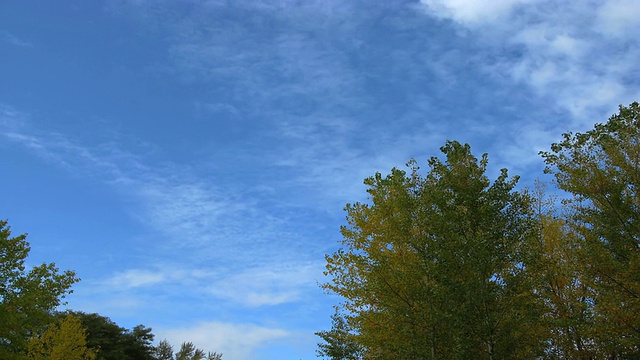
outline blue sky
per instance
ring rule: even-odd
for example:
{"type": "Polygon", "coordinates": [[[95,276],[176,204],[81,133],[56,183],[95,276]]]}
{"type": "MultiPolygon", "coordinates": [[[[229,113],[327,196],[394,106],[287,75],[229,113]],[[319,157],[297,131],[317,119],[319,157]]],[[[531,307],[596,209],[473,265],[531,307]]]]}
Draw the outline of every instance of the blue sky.
{"type": "Polygon", "coordinates": [[[586,1],[509,0],[337,1],[332,0],[212,1],[169,0],[57,1],[8,0],[0,3],[0,200],[0,218],[8,220],[15,234],[28,232],[32,248],[30,263],[55,262],[61,269],[74,269],[82,279],[69,299],[69,308],[106,315],[125,328],[141,323],[152,328],[158,340],[191,341],[207,350],[223,352],[226,359],[313,359],[317,339],[312,333],[328,328],[337,298],[322,293],[324,254],[337,250],[346,202],[367,201],[362,179],[415,158],[424,165],[448,139],[470,143],[475,154],[488,152],[492,176],[502,167],[522,176],[522,186],[544,177],[538,151],[546,149],[566,131],[584,131],[616,112],[618,105],[640,100],[640,3],[634,0],[586,1]]]}

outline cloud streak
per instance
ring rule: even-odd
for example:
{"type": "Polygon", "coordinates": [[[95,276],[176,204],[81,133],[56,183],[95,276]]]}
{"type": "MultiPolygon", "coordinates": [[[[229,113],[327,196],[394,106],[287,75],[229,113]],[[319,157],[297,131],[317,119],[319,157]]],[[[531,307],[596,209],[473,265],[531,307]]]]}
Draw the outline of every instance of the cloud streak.
{"type": "MultiPolygon", "coordinates": [[[[151,168],[143,163],[143,159],[123,151],[113,144],[91,148],[74,143],[62,135],[37,131],[29,126],[26,115],[4,106],[0,119],[2,136],[5,140],[22,146],[43,158],[76,174],[97,178],[112,186],[117,193],[136,202],[131,214],[141,222],[162,234],[165,240],[147,244],[146,266],[119,271],[107,279],[96,281],[94,291],[105,289],[119,297],[130,298],[133,294],[156,293],[165,288],[173,290],[186,287],[192,292],[244,306],[257,307],[300,301],[303,290],[316,286],[314,274],[321,274],[320,264],[308,262],[322,245],[311,246],[300,239],[300,235],[288,229],[286,215],[270,213],[260,208],[259,198],[252,198],[244,192],[224,184],[206,183],[190,172],[188,167],[173,165],[167,167],[151,168]],[[169,259],[178,254],[189,259],[190,266],[185,266],[169,259]],[[306,248],[309,257],[303,256],[302,247],[306,248]]],[[[133,306],[139,302],[125,301],[133,306]]]]}
{"type": "Polygon", "coordinates": [[[322,263],[298,263],[288,262],[277,264],[273,263],[259,267],[247,267],[241,270],[232,271],[215,267],[197,267],[166,263],[146,268],[134,268],[119,271],[107,278],[93,282],[93,291],[120,296],[128,296],[133,293],[153,295],[170,296],[176,289],[185,288],[201,297],[207,297],[214,301],[223,301],[231,306],[248,307],[253,308],[299,302],[303,300],[309,300],[305,294],[316,288],[322,269],[322,263]]]}
{"type": "Polygon", "coordinates": [[[216,183],[215,179],[205,182],[186,165],[169,164],[151,167],[143,162],[145,158],[123,151],[117,143],[105,143],[91,147],[76,143],[61,134],[37,131],[28,125],[28,115],[4,106],[0,120],[3,128],[1,133],[4,140],[21,145],[41,157],[72,172],[99,179],[110,185],[121,195],[136,200],[138,208],[130,214],[164,235],[169,242],[155,244],[162,247],[164,243],[168,250],[178,248],[196,251],[198,262],[205,258],[228,264],[259,262],[259,259],[287,258],[296,235],[286,228],[286,219],[266,212],[258,206],[259,198],[253,197],[243,189],[224,182],[216,183]],[[267,242],[272,242],[271,246],[263,246],[267,242]]]}
{"type": "Polygon", "coordinates": [[[0,40],[1,40],[7,43],[16,47],[23,48],[32,48],[34,47],[33,43],[22,38],[14,34],[4,31],[0,31],[0,40]]]}

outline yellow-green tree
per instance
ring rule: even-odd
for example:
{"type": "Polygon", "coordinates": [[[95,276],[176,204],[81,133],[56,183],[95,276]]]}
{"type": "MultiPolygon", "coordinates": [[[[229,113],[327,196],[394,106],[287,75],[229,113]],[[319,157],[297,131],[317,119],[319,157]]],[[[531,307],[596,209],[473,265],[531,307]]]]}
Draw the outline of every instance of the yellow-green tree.
{"type": "Polygon", "coordinates": [[[28,345],[28,359],[33,360],[92,360],[96,359],[97,350],[87,348],[86,339],[86,331],[82,326],[81,320],[69,315],[55,323],[51,324],[43,333],[31,339],[28,345]]]}
{"type": "Polygon", "coordinates": [[[369,204],[357,203],[346,207],[348,225],[342,228],[343,248],[327,257],[327,273],[332,279],[324,288],[344,297],[348,323],[358,331],[357,341],[364,347],[364,358],[425,359],[445,358],[464,359],[534,358],[542,353],[544,340],[539,337],[540,307],[534,295],[534,284],[527,270],[528,252],[526,242],[537,233],[529,197],[513,190],[518,178],[509,178],[505,169],[492,184],[485,174],[488,161],[486,154],[479,160],[473,156],[468,146],[450,140],[441,149],[447,159],[443,160],[433,156],[429,161],[430,172],[423,178],[415,162],[411,162],[411,174],[395,168],[385,178],[379,173],[365,180],[371,200],[369,204]]]}
{"type": "Polygon", "coordinates": [[[531,258],[528,268],[535,283],[536,293],[539,303],[543,306],[544,318],[543,325],[539,328],[548,340],[544,358],[549,359],[588,359],[601,357],[593,340],[593,307],[591,293],[584,276],[580,259],[583,249],[579,236],[575,233],[566,217],[570,215],[565,211],[559,211],[556,207],[557,199],[545,197],[544,186],[537,186],[535,193],[534,207],[537,213],[539,228],[537,242],[533,239],[527,244],[531,258]]]}
{"type": "Polygon", "coordinates": [[[594,341],[607,357],[636,357],[640,355],[640,152],[640,104],[634,103],[627,107],[621,106],[618,114],[614,115],[604,124],[596,124],[593,129],[584,133],[565,133],[563,141],[553,144],[550,151],[541,154],[548,165],[547,171],[554,173],[559,188],[574,195],[567,203],[572,209],[571,224],[572,230],[580,239],[582,251],[580,259],[585,283],[591,292],[594,309],[594,341]]]}

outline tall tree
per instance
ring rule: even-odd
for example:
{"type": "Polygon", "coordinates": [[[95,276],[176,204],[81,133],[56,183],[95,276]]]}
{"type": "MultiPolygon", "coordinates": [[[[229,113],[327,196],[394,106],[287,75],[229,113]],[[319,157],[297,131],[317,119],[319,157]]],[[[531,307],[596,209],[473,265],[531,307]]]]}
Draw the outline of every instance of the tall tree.
{"type": "Polygon", "coordinates": [[[592,294],[595,308],[595,322],[598,345],[611,357],[640,356],[640,133],[640,105],[636,102],[627,107],[620,106],[619,113],[610,117],[607,123],[595,125],[594,129],[583,133],[564,133],[562,141],[551,146],[551,151],[540,153],[548,164],[547,171],[554,174],[559,188],[573,194],[573,198],[566,202],[574,208],[571,224],[573,230],[580,237],[584,251],[580,260],[589,286],[593,290],[592,294]]]}
{"type": "Polygon", "coordinates": [[[441,149],[447,159],[432,157],[429,161],[430,170],[426,177],[420,176],[417,164],[411,161],[411,174],[395,168],[385,178],[379,173],[365,180],[371,200],[370,204],[357,203],[346,207],[348,226],[343,227],[343,248],[327,257],[327,273],[332,279],[324,288],[344,297],[348,317],[358,332],[357,340],[365,349],[365,358],[389,358],[404,359],[427,358],[533,358],[542,352],[542,342],[532,330],[539,326],[539,313],[527,267],[526,241],[536,234],[529,196],[513,191],[518,178],[509,178],[505,168],[492,184],[485,174],[488,161],[486,154],[479,160],[472,155],[469,146],[450,140],[441,149]]]}
{"type": "Polygon", "coordinates": [[[33,335],[38,333],[53,320],[52,315],[55,308],[61,304],[65,296],[71,292],[70,287],[79,280],[72,271],[60,272],[54,263],[42,264],[27,271],[24,263],[31,249],[26,239],[26,234],[12,237],[7,221],[0,221],[0,359],[18,359],[23,357],[26,352],[27,342],[33,335]]]}
{"type": "Polygon", "coordinates": [[[28,347],[28,360],[95,360],[97,350],[86,347],[86,331],[82,326],[82,322],[78,319],[68,314],[66,317],[50,325],[43,333],[38,336],[34,336],[29,342],[28,347]]]}
{"type": "Polygon", "coordinates": [[[153,359],[155,348],[153,345],[154,335],[151,328],[147,328],[142,325],[137,325],[132,329],[124,333],[128,344],[125,352],[130,359],[153,359]]]}
{"type": "Polygon", "coordinates": [[[363,346],[365,359],[374,356],[385,358],[407,358],[430,351],[433,339],[439,334],[428,330],[445,328],[437,325],[432,313],[431,289],[422,276],[430,271],[422,272],[423,268],[428,268],[431,264],[430,256],[422,254],[433,250],[427,246],[421,248],[417,244],[418,240],[430,240],[416,233],[418,227],[419,199],[418,192],[421,186],[421,179],[417,176],[407,177],[405,172],[394,168],[388,176],[384,177],[379,173],[365,180],[373,204],[346,204],[348,226],[341,227],[344,247],[334,254],[327,256],[327,275],[332,276],[332,282],[325,284],[324,288],[344,297],[346,319],[356,330],[358,343],[363,346]]]}

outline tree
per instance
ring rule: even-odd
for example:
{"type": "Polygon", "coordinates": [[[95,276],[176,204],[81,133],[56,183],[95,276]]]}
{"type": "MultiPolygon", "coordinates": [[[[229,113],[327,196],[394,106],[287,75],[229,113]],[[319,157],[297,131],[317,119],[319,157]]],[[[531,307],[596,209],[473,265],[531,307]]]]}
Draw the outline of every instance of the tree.
{"type": "Polygon", "coordinates": [[[129,359],[153,359],[153,355],[155,348],[153,345],[154,336],[151,328],[147,328],[142,325],[138,325],[129,331],[125,331],[125,337],[127,344],[125,351],[129,359]]]}
{"type": "Polygon", "coordinates": [[[547,334],[548,344],[545,350],[545,359],[588,359],[602,357],[594,343],[593,331],[594,323],[592,298],[584,274],[582,266],[578,260],[583,249],[580,239],[570,225],[570,214],[565,207],[561,211],[556,208],[557,198],[546,198],[544,186],[538,183],[535,192],[534,202],[539,224],[538,241],[530,241],[528,245],[532,258],[529,262],[529,270],[534,276],[536,294],[543,305],[544,319],[544,330],[547,334]]]}
{"type": "Polygon", "coordinates": [[[507,169],[502,169],[497,179],[492,184],[485,174],[488,162],[486,153],[479,161],[471,153],[468,145],[449,142],[442,149],[446,156],[445,163],[434,157],[429,162],[431,170],[426,179],[421,196],[425,207],[421,229],[424,236],[435,238],[433,243],[435,264],[433,274],[439,289],[440,300],[444,305],[443,313],[452,325],[451,335],[452,356],[459,358],[533,358],[540,352],[542,343],[538,333],[540,315],[528,269],[530,259],[527,246],[528,242],[536,236],[535,222],[529,195],[514,191],[519,177],[509,178],[507,169]]]}
{"type": "Polygon", "coordinates": [[[327,274],[332,279],[324,288],[345,298],[348,321],[354,326],[357,334],[355,338],[364,348],[364,358],[455,358],[462,359],[533,358],[542,353],[544,340],[539,337],[540,311],[527,265],[529,259],[526,242],[537,234],[529,196],[514,191],[518,178],[509,178],[505,168],[492,184],[485,174],[488,161],[486,154],[479,160],[471,154],[470,146],[450,140],[440,149],[446,156],[445,162],[433,156],[429,161],[430,170],[425,178],[420,175],[415,161],[410,161],[411,174],[395,168],[385,178],[379,173],[365,180],[371,204],[358,203],[346,206],[348,226],[342,228],[343,248],[327,257],[327,274]]]}
{"type": "Polygon", "coordinates": [[[206,360],[221,360],[222,358],[222,353],[213,352],[209,352],[208,351],[206,360]]]}
{"type": "Polygon", "coordinates": [[[405,176],[405,172],[394,168],[389,175],[383,178],[379,173],[365,180],[373,205],[359,203],[346,205],[348,226],[342,226],[343,248],[326,257],[327,269],[325,274],[331,276],[331,283],[324,284],[324,288],[345,298],[346,321],[354,328],[356,341],[363,347],[363,358],[379,357],[384,358],[409,358],[420,353],[429,354],[436,350],[440,354],[439,340],[440,330],[447,328],[438,326],[438,319],[434,315],[433,287],[429,275],[432,262],[428,253],[433,249],[425,245],[419,249],[418,240],[429,240],[418,236],[419,192],[423,182],[415,173],[410,177],[405,176]]]}
{"type": "Polygon", "coordinates": [[[86,347],[86,332],[80,320],[70,315],[68,315],[56,323],[51,324],[41,335],[35,336],[29,341],[28,348],[28,359],[33,360],[95,360],[97,351],[86,347]]]}
{"type": "Polygon", "coordinates": [[[24,264],[30,250],[29,244],[26,240],[26,234],[12,237],[7,221],[0,220],[0,325],[0,359],[19,359],[25,355],[28,341],[34,334],[38,334],[42,329],[52,321],[52,315],[55,308],[61,304],[65,296],[71,293],[70,287],[79,280],[72,271],[60,272],[54,263],[37,265],[27,272],[24,264]]]}
{"type": "Polygon", "coordinates": [[[155,359],[158,360],[173,360],[173,349],[172,345],[168,342],[169,341],[165,339],[161,341],[160,341],[156,347],[155,350],[155,359]]]}
{"type": "Polygon", "coordinates": [[[580,260],[594,304],[594,328],[598,345],[610,357],[640,356],[640,126],[640,105],[636,102],[627,107],[620,106],[619,114],[614,115],[604,124],[596,124],[593,129],[583,133],[564,133],[562,141],[551,146],[551,151],[540,153],[548,166],[546,171],[554,174],[558,187],[574,195],[566,203],[573,207],[570,227],[580,238],[582,249],[580,260]]]}
{"type": "Polygon", "coordinates": [[[68,311],[62,314],[62,316],[71,315],[81,320],[83,325],[87,330],[87,345],[92,348],[99,349],[97,360],[154,360],[156,349],[152,344],[154,337],[152,330],[141,325],[135,326],[131,331],[119,326],[108,318],[97,314],[89,314],[77,311],[68,311]]]}
{"type": "Polygon", "coordinates": [[[173,353],[173,348],[167,340],[162,340],[155,349],[156,357],[157,360],[222,360],[222,354],[215,352],[211,352],[205,353],[205,351],[196,347],[192,342],[183,342],[178,352],[176,352],[174,357],[173,353]]]}
{"type": "Polygon", "coordinates": [[[184,342],[174,358],[172,345],[166,340],[160,341],[157,346],[153,346],[154,335],[151,329],[140,324],[129,330],[118,325],[107,317],[95,313],[91,314],[77,311],[67,311],[59,315],[64,316],[71,315],[81,320],[87,331],[86,339],[88,347],[99,349],[96,360],[221,360],[222,354],[211,352],[207,353],[203,350],[196,348],[192,342],[184,342]]]}
{"type": "Polygon", "coordinates": [[[325,343],[319,343],[317,352],[319,356],[323,356],[332,360],[358,360],[362,359],[362,348],[357,342],[345,318],[337,311],[332,317],[332,327],[330,331],[320,331],[315,334],[322,338],[325,343]]]}

